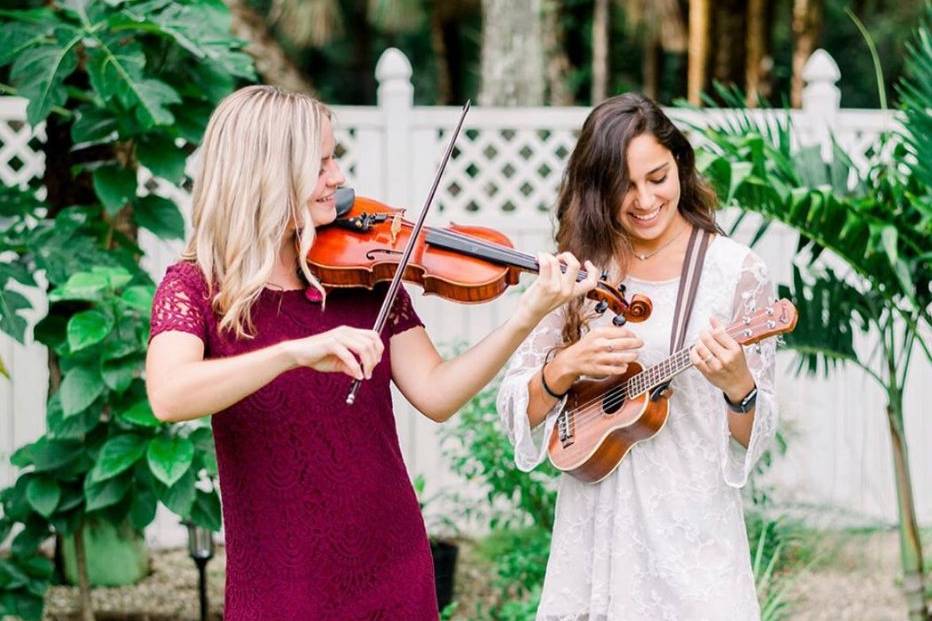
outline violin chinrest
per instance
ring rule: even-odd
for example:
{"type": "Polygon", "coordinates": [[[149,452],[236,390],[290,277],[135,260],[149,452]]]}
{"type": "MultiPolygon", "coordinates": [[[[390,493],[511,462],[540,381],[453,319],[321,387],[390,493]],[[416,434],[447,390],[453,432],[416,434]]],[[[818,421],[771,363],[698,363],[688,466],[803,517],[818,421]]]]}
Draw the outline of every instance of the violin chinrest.
{"type": "Polygon", "coordinates": [[[334,194],[336,213],[336,218],[340,218],[348,213],[353,207],[355,200],[355,191],[353,188],[345,187],[341,187],[336,190],[334,194]]]}

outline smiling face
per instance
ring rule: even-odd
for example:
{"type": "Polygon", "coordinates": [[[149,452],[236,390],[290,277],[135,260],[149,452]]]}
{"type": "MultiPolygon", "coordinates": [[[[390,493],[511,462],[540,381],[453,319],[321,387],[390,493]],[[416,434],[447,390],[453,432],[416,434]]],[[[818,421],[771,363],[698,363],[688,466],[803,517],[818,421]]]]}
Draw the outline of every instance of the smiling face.
{"type": "Polygon", "coordinates": [[[325,115],[321,120],[321,152],[320,169],[314,190],[308,202],[308,206],[311,218],[315,228],[333,222],[336,216],[334,192],[345,183],[345,179],[334,157],[335,141],[330,120],[325,115]]]}
{"type": "Polygon", "coordinates": [[[649,246],[661,243],[671,234],[676,234],[684,219],[678,209],[681,191],[677,164],[672,152],[661,144],[651,133],[643,133],[630,140],[624,159],[628,167],[629,186],[621,204],[620,219],[622,225],[636,245],[640,242],[649,246]]]}

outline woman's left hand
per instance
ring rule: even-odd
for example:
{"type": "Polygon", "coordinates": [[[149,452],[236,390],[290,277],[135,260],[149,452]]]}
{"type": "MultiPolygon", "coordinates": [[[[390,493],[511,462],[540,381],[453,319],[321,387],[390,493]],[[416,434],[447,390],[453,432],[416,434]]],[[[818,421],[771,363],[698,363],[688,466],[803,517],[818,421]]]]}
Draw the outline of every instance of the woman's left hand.
{"type": "Polygon", "coordinates": [[[745,397],[753,388],[755,384],[747,364],[742,346],[730,336],[713,316],[710,321],[712,329],[701,331],[699,340],[690,353],[691,362],[712,384],[724,392],[730,401],[736,403],[745,397]]]}
{"type": "Polygon", "coordinates": [[[519,300],[518,317],[533,327],[547,314],[576,296],[586,294],[598,285],[599,270],[590,262],[586,260],[585,267],[587,271],[585,280],[577,281],[580,264],[574,255],[567,251],[556,256],[544,253],[538,254],[539,271],[537,279],[524,293],[519,300]],[[561,267],[561,262],[565,267],[565,272],[561,267]]]}

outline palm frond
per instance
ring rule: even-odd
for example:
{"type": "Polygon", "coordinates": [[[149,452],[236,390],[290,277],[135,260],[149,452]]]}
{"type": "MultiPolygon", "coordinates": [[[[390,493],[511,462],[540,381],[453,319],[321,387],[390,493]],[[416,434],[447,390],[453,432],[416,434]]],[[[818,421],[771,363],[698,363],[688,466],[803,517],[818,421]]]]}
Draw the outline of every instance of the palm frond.
{"type": "Polygon", "coordinates": [[[907,43],[907,55],[904,78],[896,85],[906,119],[899,133],[903,141],[908,145],[913,157],[908,160],[908,165],[926,188],[932,188],[932,108],[932,5],[928,5],[926,14],[918,29],[914,40],[907,43]]]}
{"type": "Polygon", "coordinates": [[[792,299],[799,312],[799,319],[795,330],[784,337],[784,343],[798,354],[796,372],[814,375],[827,375],[841,364],[852,363],[864,369],[879,381],[866,360],[862,360],[855,348],[854,335],[858,332],[866,332],[876,318],[874,309],[869,298],[875,294],[860,290],[828,268],[808,270],[806,279],[798,266],[794,265],[792,286],[780,285],[778,295],[792,299]]]}

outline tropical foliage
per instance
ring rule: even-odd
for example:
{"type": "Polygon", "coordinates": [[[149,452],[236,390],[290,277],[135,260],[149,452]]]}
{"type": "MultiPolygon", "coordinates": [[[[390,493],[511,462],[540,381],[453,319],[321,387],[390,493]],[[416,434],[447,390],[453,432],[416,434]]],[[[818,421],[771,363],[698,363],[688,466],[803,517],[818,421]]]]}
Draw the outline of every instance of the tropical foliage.
{"type": "MultiPolygon", "coordinates": [[[[907,75],[899,85],[903,111],[896,129],[883,135],[865,171],[856,169],[837,144],[829,162],[823,161],[818,147],[792,148],[789,116],[766,119],[739,112],[719,127],[698,128],[710,143],[700,167],[713,181],[724,204],[764,216],[758,236],[775,221],[796,231],[799,239],[791,282],[781,286],[781,294],[795,299],[801,313],[798,327],[785,341],[799,353],[799,370],[827,373],[841,363],[856,365],[885,391],[896,473],[905,583],[912,619],[926,619],[922,590],[922,551],[912,497],[907,446],[903,422],[903,397],[913,355],[923,355],[932,361],[932,353],[922,334],[931,327],[932,288],[932,191],[930,127],[932,60],[931,9],[910,49],[907,75]]],[[[721,89],[719,95],[737,103],[736,93],[721,89]]],[[[886,98],[880,81],[880,102],[886,98]]]]}
{"type": "MultiPolygon", "coordinates": [[[[50,384],[45,435],[14,453],[12,461],[22,472],[13,486],[1,492],[0,542],[14,532],[9,556],[0,560],[0,613],[40,619],[43,594],[52,574],[52,564],[37,550],[52,535],[74,535],[79,560],[82,556],[82,525],[95,518],[142,529],[153,520],[158,502],[195,523],[217,530],[220,525],[219,501],[212,482],[217,470],[210,430],[205,425],[169,426],[156,421],[147,403],[142,375],[153,283],[141,266],[136,234],[142,228],[163,239],[182,239],[185,222],[175,202],[162,196],[185,182],[186,159],[199,141],[212,107],[240,81],[254,79],[251,59],[241,51],[242,43],[229,35],[230,17],[220,1],[123,0],[46,2],[38,9],[0,12],[0,68],[7,67],[11,83],[2,90],[28,98],[28,124],[44,130],[45,176],[0,193],[0,330],[23,342],[29,330],[24,314],[43,290],[48,292],[49,309],[33,333],[50,351],[50,384]]],[[[80,570],[85,609],[89,608],[86,573],[80,570]]]]}

